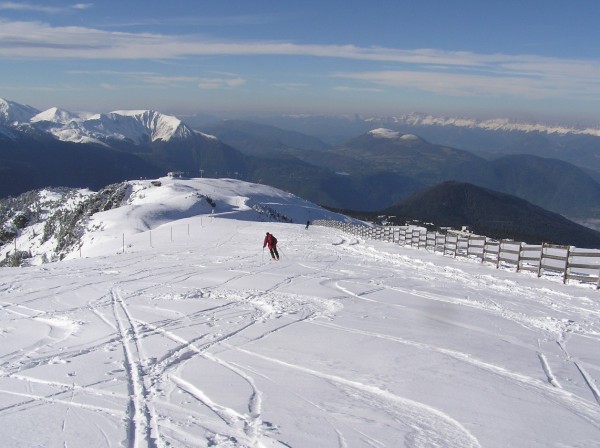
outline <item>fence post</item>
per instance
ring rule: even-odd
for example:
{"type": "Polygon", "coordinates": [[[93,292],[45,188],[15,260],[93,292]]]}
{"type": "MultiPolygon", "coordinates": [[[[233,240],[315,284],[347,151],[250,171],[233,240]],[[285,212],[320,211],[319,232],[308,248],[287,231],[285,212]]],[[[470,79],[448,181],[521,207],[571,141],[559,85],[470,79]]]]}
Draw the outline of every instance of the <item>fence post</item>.
{"type": "Polygon", "coordinates": [[[538,268],[538,278],[541,277],[542,274],[544,253],[546,244],[547,243],[543,242],[542,245],[540,253],[540,258],[538,268]]]}
{"type": "Polygon", "coordinates": [[[482,252],[481,263],[483,263],[486,257],[487,245],[487,237],[488,236],[484,237],[484,240],[482,252]]]}
{"type": "MultiPolygon", "coordinates": [[[[563,261],[562,275],[563,285],[572,279],[596,283],[596,289],[600,291],[600,265],[596,264],[578,262],[579,258],[586,257],[594,257],[600,261],[600,255],[597,251],[591,252],[581,252],[574,246],[549,244],[544,242],[539,245],[528,245],[527,243],[505,239],[498,240],[486,237],[476,237],[472,235],[461,239],[458,234],[440,233],[434,232],[435,237],[433,241],[435,251],[437,247],[441,247],[445,256],[449,250],[455,259],[457,257],[459,246],[462,242],[461,251],[467,243],[467,256],[479,254],[470,251],[474,248],[481,249],[481,262],[487,261],[494,262],[490,254],[496,254],[496,268],[498,269],[503,261],[510,265],[514,263],[513,256],[516,256],[516,271],[529,270],[536,272],[536,266],[532,265],[536,260],[535,255],[528,256],[528,252],[533,252],[539,248],[539,260],[537,268],[538,277],[542,276],[545,269],[561,273],[561,268],[554,263],[545,265],[544,260],[563,261]],[[596,276],[586,273],[579,273],[578,269],[598,271],[596,276]],[[566,255],[553,254],[553,251],[566,251],[566,255]],[[483,240],[483,245],[475,245],[475,243],[483,240]],[[493,246],[497,251],[490,250],[493,246]],[[570,269],[575,269],[574,274],[570,269]],[[514,249],[515,245],[519,250],[514,249]],[[574,256],[574,260],[569,259],[574,256]]],[[[372,239],[389,241],[407,246],[429,249],[430,235],[427,231],[423,232],[403,226],[393,227],[377,227],[350,225],[329,222],[324,220],[315,220],[313,224],[336,228],[372,239]]],[[[123,233],[123,254],[125,251],[125,237],[123,233]]],[[[152,237],[150,232],[150,242],[152,245],[152,237]]]]}
{"type": "Polygon", "coordinates": [[[573,246],[568,246],[566,255],[564,271],[563,276],[563,284],[566,284],[567,282],[568,273],[569,267],[569,260],[572,249],[573,246]]]}
{"type": "Polygon", "coordinates": [[[519,248],[517,258],[517,267],[516,272],[519,272],[520,270],[521,257],[522,255],[523,242],[520,242],[519,244],[519,248]]]}
{"type": "Polygon", "coordinates": [[[499,269],[501,258],[502,251],[502,247],[504,240],[505,239],[500,239],[498,249],[498,255],[497,259],[496,268],[499,269]]]}

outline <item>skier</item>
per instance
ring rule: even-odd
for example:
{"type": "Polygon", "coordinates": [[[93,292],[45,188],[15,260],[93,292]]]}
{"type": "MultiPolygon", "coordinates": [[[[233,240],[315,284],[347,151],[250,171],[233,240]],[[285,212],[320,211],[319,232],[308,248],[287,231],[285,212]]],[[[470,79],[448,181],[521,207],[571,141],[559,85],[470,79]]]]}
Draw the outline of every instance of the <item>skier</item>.
{"type": "Polygon", "coordinates": [[[310,223],[309,219],[306,223],[306,225],[305,229],[308,229],[310,224],[310,223]]]}
{"type": "Polygon", "coordinates": [[[271,256],[273,260],[279,260],[279,254],[277,250],[277,241],[276,237],[268,232],[266,232],[266,234],[263,245],[263,251],[266,245],[267,246],[268,246],[271,256]]]}

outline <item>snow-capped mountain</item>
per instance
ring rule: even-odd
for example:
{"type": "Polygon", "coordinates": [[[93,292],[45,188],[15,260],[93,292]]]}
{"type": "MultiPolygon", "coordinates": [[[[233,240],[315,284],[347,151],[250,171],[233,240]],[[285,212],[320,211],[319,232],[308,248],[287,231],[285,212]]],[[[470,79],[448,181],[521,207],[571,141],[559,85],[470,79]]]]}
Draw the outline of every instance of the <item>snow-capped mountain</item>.
{"type": "Polygon", "coordinates": [[[123,142],[130,142],[137,145],[158,141],[165,141],[186,139],[199,133],[193,130],[176,117],[149,110],[123,110],[97,114],[77,113],[63,110],[55,107],[42,111],[10,101],[0,100],[0,122],[10,127],[21,129],[32,128],[37,131],[41,131],[59,140],[80,143],[97,143],[108,144],[112,141],[123,142]]]}
{"type": "Polygon", "coordinates": [[[0,98],[0,124],[10,125],[14,125],[18,123],[28,122],[32,117],[39,113],[38,110],[30,106],[24,105],[11,101],[0,98]]]}
{"type": "Polygon", "coordinates": [[[67,124],[73,121],[81,121],[85,116],[81,114],[78,114],[60,109],[56,107],[53,107],[45,111],[39,113],[32,117],[29,121],[32,123],[46,122],[66,125],[67,124]]]}
{"type": "Polygon", "coordinates": [[[455,117],[438,117],[429,114],[415,113],[402,115],[383,119],[381,118],[369,118],[364,121],[378,123],[383,120],[395,124],[413,126],[449,126],[460,128],[480,129],[490,131],[504,131],[535,132],[549,134],[565,135],[569,134],[578,135],[588,135],[600,137],[600,128],[579,128],[571,126],[555,125],[550,125],[539,123],[530,123],[512,120],[505,118],[497,118],[485,120],[481,120],[473,118],[455,117]]]}
{"type": "Polygon", "coordinates": [[[168,116],[155,111],[116,111],[105,114],[96,114],[82,120],[71,120],[66,123],[54,122],[56,126],[49,127],[49,131],[57,138],[64,141],[79,142],[106,142],[111,140],[128,141],[138,145],[159,140],[166,141],[173,139],[184,139],[193,135],[194,131],[174,116],[168,116]]]}

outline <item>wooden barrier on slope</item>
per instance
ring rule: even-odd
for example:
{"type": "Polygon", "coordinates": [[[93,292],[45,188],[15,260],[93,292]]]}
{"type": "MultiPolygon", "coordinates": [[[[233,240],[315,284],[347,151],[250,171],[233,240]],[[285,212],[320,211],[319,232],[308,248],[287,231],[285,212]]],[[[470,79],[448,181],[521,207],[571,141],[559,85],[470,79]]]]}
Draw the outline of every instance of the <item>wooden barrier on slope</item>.
{"type": "Polygon", "coordinates": [[[359,225],[327,220],[315,220],[312,224],[336,228],[362,238],[378,240],[429,250],[454,257],[465,257],[493,264],[497,268],[504,266],[514,266],[517,272],[524,271],[537,272],[538,278],[549,273],[560,276],[565,284],[570,280],[588,283],[595,283],[597,289],[600,289],[600,250],[578,248],[571,246],[549,244],[535,245],[507,239],[497,240],[488,237],[453,231],[443,233],[433,232],[407,226],[375,226],[359,225]]]}

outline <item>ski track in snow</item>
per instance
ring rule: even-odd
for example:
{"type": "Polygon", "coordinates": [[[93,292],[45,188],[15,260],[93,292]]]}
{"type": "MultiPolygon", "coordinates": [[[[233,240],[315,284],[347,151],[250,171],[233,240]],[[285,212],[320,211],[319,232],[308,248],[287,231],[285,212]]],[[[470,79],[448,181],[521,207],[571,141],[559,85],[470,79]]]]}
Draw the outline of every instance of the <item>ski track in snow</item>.
{"type": "MultiPolygon", "coordinates": [[[[0,284],[0,311],[6,324],[0,338],[13,334],[20,322],[45,327],[45,333],[0,356],[0,393],[15,399],[0,407],[0,417],[48,406],[59,406],[64,447],[77,418],[85,422],[87,413],[100,413],[110,424],[89,423],[89,431],[98,434],[106,447],[114,444],[109,425],[123,426],[121,444],[130,448],[184,446],[251,447],[289,446],[276,423],[262,420],[269,410],[268,370],[230,356],[236,352],[265,365],[275,365],[294,375],[306,376],[335,388],[346,396],[351,406],[376,409],[410,431],[397,431],[406,446],[482,447],[475,427],[446,412],[355,376],[293,361],[293,357],[261,353],[260,345],[300,325],[399,345],[442,356],[501,378],[516,387],[543,397],[600,430],[600,394],[594,377],[600,367],[569,356],[568,336],[576,334],[595,342],[600,341],[600,311],[581,306],[575,293],[544,291],[490,274],[478,277],[457,268],[411,258],[374,250],[360,241],[335,237],[329,247],[305,248],[301,258],[286,247],[280,263],[256,262],[257,255],[212,257],[204,270],[177,262],[177,255],[163,254],[154,266],[143,265],[144,255],[130,255],[113,265],[98,266],[90,281],[85,271],[51,268],[66,281],[33,291],[27,285],[31,278],[20,272],[11,281],[0,284]],[[486,361],[473,354],[408,338],[340,324],[334,318],[350,300],[400,313],[420,313],[401,301],[402,297],[466,308],[520,325],[538,337],[538,351],[532,350],[541,373],[539,378],[486,361]],[[593,401],[567,391],[539,341],[554,341],[585,382],[593,401]],[[108,354],[104,375],[88,381],[75,375],[71,382],[43,376],[48,366],[68,367],[89,355],[108,354]],[[234,399],[192,378],[197,365],[228,376],[243,393],[234,399]],[[560,312],[569,320],[528,315],[516,299],[552,310],[554,302],[562,300],[560,312]],[[438,279],[456,287],[441,291],[414,288],[415,279],[434,284],[438,279]],[[326,291],[321,297],[287,292],[306,285],[326,291]],[[183,396],[193,401],[182,408],[175,398],[183,396]],[[94,336],[80,338],[95,323],[94,336]],[[412,284],[404,287],[399,280],[411,278],[412,284]],[[498,300],[505,292],[512,300],[498,300]]],[[[293,391],[289,395],[313,408],[316,417],[325,420],[339,447],[355,446],[357,433],[364,446],[388,446],[372,434],[337,418],[309,397],[293,391]]],[[[213,243],[215,254],[241,236],[232,231],[229,239],[213,243]]],[[[453,322],[465,329],[486,330],[468,322],[453,322]]],[[[452,318],[438,317],[441,322],[452,323],[452,318]]]]}
{"type": "Polygon", "coordinates": [[[337,384],[341,387],[355,390],[370,397],[374,397],[378,400],[379,406],[400,420],[415,428],[418,433],[415,437],[422,438],[433,445],[440,444],[449,446],[474,447],[480,446],[476,438],[458,422],[438,410],[425,405],[393,394],[376,386],[369,385],[334,375],[321,372],[301,366],[289,363],[244,349],[240,347],[234,348],[243,353],[293,369],[337,384]]]}
{"type": "MultiPolygon", "coordinates": [[[[521,286],[508,281],[489,276],[476,277],[458,269],[450,268],[446,266],[440,267],[432,263],[425,263],[417,258],[400,257],[371,249],[366,250],[362,247],[344,247],[350,252],[356,255],[365,256],[398,267],[409,267],[422,271],[423,277],[441,276],[446,279],[450,271],[452,281],[462,284],[465,288],[483,292],[489,289],[500,291],[507,290],[525,300],[533,300],[552,306],[555,300],[565,299],[566,303],[561,301],[561,307],[571,313],[581,314],[583,319],[591,323],[591,331],[579,331],[583,336],[600,342],[600,310],[592,310],[569,303],[571,298],[555,291],[547,290],[548,298],[539,294],[539,290],[521,286]]],[[[471,307],[497,315],[530,329],[539,330],[549,334],[561,347],[570,359],[564,344],[566,334],[577,332],[578,325],[570,320],[549,319],[544,316],[533,318],[521,312],[514,312],[495,302],[487,300],[476,300],[454,296],[447,293],[443,295],[386,285],[387,289],[427,299],[471,307]]],[[[595,381],[586,371],[581,362],[571,360],[589,388],[596,402],[600,405],[600,393],[595,381]]],[[[538,351],[538,357],[545,375],[549,383],[560,389],[561,387],[554,375],[545,355],[538,351]]],[[[365,291],[356,295],[338,282],[334,285],[344,293],[362,300],[377,302],[364,296],[375,290],[365,291]]],[[[590,413],[584,412],[596,424],[597,410],[592,408],[590,413]]],[[[397,303],[392,306],[402,306],[397,303]]],[[[594,366],[597,370],[600,366],[594,366]]],[[[379,282],[374,280],[375,285],[379,282]]]]}
{"type": "Polygon", "coordinates": [[[111,291],[114,315],[120,337],[120,341],[123,348],[124,358],[128,379],[128,387],[130,399],[128,407],[129,420],[128,425],[128,445],[133,448],[141,447],[145,444],[154,448],[157,444],[151,433],[153,416],[150,410],[148,400],[148,391],[144,383],[141,362],[141,349],[138,335],[130,315],[118,290],[115,289],[111,291]]]}

